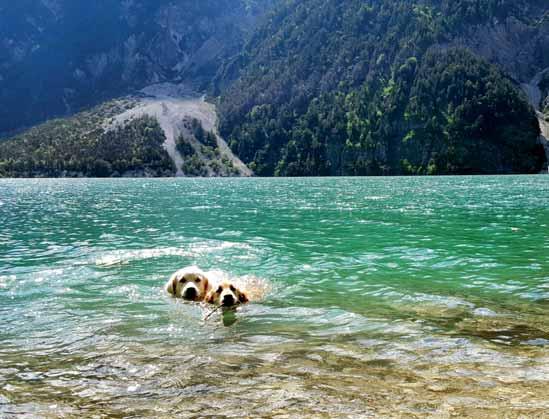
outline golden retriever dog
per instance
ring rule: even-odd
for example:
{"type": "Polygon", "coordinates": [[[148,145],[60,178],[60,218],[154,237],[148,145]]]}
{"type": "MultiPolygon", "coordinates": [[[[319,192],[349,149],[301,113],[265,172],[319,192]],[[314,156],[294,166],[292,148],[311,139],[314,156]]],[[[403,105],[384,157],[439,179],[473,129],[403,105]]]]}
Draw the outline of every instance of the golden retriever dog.
{"type": "Polygon", "coordinates": [[[177,271],[169,279],[165,287],[166,291],[175,297],[191,301],[203,301],[208,293],[211,291],[211,286],[209,281],[204,272],[197,267],[192,266],[177,271]]]}
{"type": "Polygon", "coordinates": [[[231,282],[227,280],[223,280],[206,295],[205,301],[211,304],[214,304],[218,306],[231,307],[249,302],[249,299],[246,293],[242,290],[238,288],[231,282]]]}

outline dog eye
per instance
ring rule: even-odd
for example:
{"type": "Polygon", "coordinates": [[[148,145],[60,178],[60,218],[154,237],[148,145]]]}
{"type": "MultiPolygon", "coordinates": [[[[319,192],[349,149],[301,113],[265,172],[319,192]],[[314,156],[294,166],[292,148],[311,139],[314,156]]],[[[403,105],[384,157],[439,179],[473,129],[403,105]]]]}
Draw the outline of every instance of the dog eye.
{"type": "Polygon", "coordinates": [[[181,280],[180,278],[180,283],[184,283],[188,281],[187,280],[183,278],[181,280]]]}
{"type": "Polygon", "coordinates": [[[232,284],[230,287],[231,291],[235,292],[234,291],[236,290],[234,286],[232,284]]]}
{"type": "Polygon", "coordinates": [[[216,292],[218,293],[221,293],[223,290],[221,286],[219,287],[218,288],[216,292]]]}
{"type": "Polygon", "coordinates": [[[196,283],[200,283],[201,281],[200,277],[199,279],[198,277],[195,281],[196,283]]]}

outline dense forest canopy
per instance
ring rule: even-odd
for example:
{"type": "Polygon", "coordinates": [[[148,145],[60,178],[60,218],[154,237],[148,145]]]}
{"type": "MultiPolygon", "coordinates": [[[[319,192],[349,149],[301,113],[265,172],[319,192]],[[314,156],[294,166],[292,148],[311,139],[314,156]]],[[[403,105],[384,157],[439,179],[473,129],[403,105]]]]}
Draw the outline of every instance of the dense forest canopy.
{"type": "Polygon", "coordinates": [[[421,174],[538,172],[543,164],[544,154],[537,141],[539,132],[533,112],[519,88],[499,70],[464,47],[452,47],[452,40],[472,26],[510,17],[534,23],[540,17],[529,14],[532,9],[543,6],[541,2],[495,0],[421,1],[385,0],[306,0],[285,2],[266,24],[257,31],[243,52],[224,68],[217,79],[238,75],[237,81],[222,96],[220,103],[222,117],[221,130],[239,156],[261,175],[421,174]]]}
{"type": "Polygon", "coordinates": [[[0,176],[23,177],[46,176],[50,177],[69,176],[103,177],[128,175],[153,176],[172,176],[175,172],[172,161],[162,146],[165,140],[164,132],[154,118],[145,116],[134,119],[123,126],[103,127],[103,118],[109,118],[127,107],[131,106],[130,102],[117,102],[108,103],[89,111],[78,114],[71,118],[54,120],[38,126],[15,138],[0,143],[0,176]]]}

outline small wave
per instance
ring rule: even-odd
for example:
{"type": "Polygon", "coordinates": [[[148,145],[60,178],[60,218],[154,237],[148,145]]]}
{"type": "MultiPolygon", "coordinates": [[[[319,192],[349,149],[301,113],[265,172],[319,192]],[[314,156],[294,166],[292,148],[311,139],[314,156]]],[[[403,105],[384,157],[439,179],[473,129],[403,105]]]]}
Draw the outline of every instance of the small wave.
{"type": "Polygon", "coordinates": [[[376,201],[390,199],[390,196],[367,196],[362,199],[369,200],[371,200],[376,201]]]}
{"type": "Polygon", "coordinates": [[[241,250],[245,251],[245,255],[232,255],[233,259],[241,257],[248,258],[252,256],[250,253],[253,248],[249,245],[244,243],[226,242],[200,242],[202,243],[190,244],[184,248],[172,247],[126,250],[115,250],[103,253],[93,259],[94,264],[99,267],[108,267],[127,264],[131,262],[136,261],[173,256],[177,256],[189,259],[194,259],[202,257],[206,255],[214,254],[232,249],[241,250]]]}
{"type": "Polygon", "coordinates": [[[202,254],[207,253],[234,248],[245,250],[250,250],[253,248],[249,245],[244,243],[228,242],[225,241],[217,244],[210,243],[206,243],[194,244],[190,246],[190,250],[196,254],[202,254]]]}
{"type": "Polygon", "coordinates": [[[447,307],[447,308],[452,309],[460,307],[465,307],[473,310],[476,306],[472,303],[457,297],[434,295],[435,294],[416,293],[411,295],[405,295],[401,298],[403,302],[407,302],[429,304],[447,307]]]}
{"type": "Polygon", "coordinates": [[[109,295],[119,296],[123,296],[127,297],[130,301],[135,302],[143,301],[142,300],[144,296],[140,293],[138,285],[124,285],[122,286],[115,287],[109,290],[106,294],[109,295]]]}
{"type": "Polygon", "coordinates": [[[242,232],[240,231],[235,231],[227,230],[220,233],[216,236],[221,237],[238,237],[242,236],[242,232]]]}
{"type": "Polygon", "coordinates": [[[95,264],[98,266],[102,266],[106,267],[116,265],[128,263],[132,261],[141,260],[169,256],[175,256],[190,257],[194,256],[194,253],[180,248],[172,247],[167,248],[159,248],[135,250],[129,250],[113,251],[106,255],[101,256],[95,259],[95,264]]]}
{"type": "Polygon", "coordinates": [[[0,276],[0,289],[3,288],[7,288],[9,285],[10,284],[16,281],[16,275],[3,275],[5,276],[0,276]]]}
{"type": "Polygon", "coordinates": [[[205,205],[202,205],[198,206],[193,206],[189,208],[192,210],[196,210],[198,211],[203,210],[218,209],[222,209],[223,207],[219,205],[210,205],[212,206],[205,205]]]}

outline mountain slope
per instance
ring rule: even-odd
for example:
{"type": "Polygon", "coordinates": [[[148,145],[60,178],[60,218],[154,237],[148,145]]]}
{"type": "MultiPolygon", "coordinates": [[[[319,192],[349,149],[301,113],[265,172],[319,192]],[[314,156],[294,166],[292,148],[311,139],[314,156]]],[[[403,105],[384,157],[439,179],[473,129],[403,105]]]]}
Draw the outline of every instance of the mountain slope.
{"type": "Polygon", "coordinates": [[[204,97],[183,88],[183,86],[169,83],[149,86],[142,90],[143,97],[136,99],[136,105],[122,113],[115,116],[106,128],[113,129],[125,125],[128,121],[145,116],[151,117],[158,121],[166,139],[163,146],[174,163],[177,176],[194,175],[184,168],[189,166],[187,157],[193,158],[203,169],[201,174],[209,176],[226,176],[231,175],[250,176],[251,172],[231,151],[223,139],[217,133],[217,113],[214,105],[205,101],[204,97]],[[178,145],[182,142],[190,144],[194,152],[189,156],[182,155],[178,145]],[[191,129],[193,124],[197,124],[203,131],[202,135],[195,135],[195,130],[191,129]],[[203,137],[209,134],[213,137],[209,144],[204,144],[203,137]]]}
{"type": "Polygon", "coordinates": [[[545,1],[445,0],[406,1],[400,0],[305,0],[285,2],[254,35],[241,54],[223,67],[214,83],[219,92],[236,77],[236,81],[223,93],[220,101],[221,131],[237,154],[259,174],[300,175],[385,174],[536,173],[547,159],[538,140],[539,130],[534,111],[518,86],[549,65],[549,7],[545,1]],[[524,55],[521,50],[537,52],[524,55]]]}
{"type": "Polygon", "coordinates": [[[549,4],[544,0],[206,0],[197,3],[183,0],[109,0],[85,3],[68,0],[26,0],[0,4],[0,133],[15,130],[21,134],[0,145],[0,176],[165,175],[368,175],[537,173],[547,165],[549,146],[541,132],[546,127],[549,85],[549,4]],[[103,104],[72,117],[51,121],[26,131],[21,128],[57,115],[69,115],[98,103],[103,104]],[[201,97],[207,87],[218,108],[201,97]]]}
{"type": "Polygon", "coordinates": [[[272,0],[204,0],[200,1],[170,0],[113,0],[95,1],[55,0],[22,0],[14,2],[0,2],[0,134],[20,129],[52,117],[71,114],[83,108],[152,84],[167,81],[183,82],[198,87],[207,84],[223,60],[240,49],[246,35],[272,0]]]}
{"type": "Polygon", "coordinates": [[[17,137],[0,143],[0,177],[67,177],[84,176],[101,177],[115,175],[131,174],[145,176],[171,175],[174,171],[173,163],[162,146],[165,140],[164,133],[156,120],[150,117],[144,116],[112,130],[103,129],[104,122],[135,105],[135,100],[116,100],[99,106],[66,119],[56,119],[37,126],[17,137]]]}
{"type": "Polygon", "coordinates": [[[192,92],[176,85],[166,83],[147,87],[140,94],[108,102],[68,118],[55,119],[39,125],[15,137],[0,143],[0,177],[60,177],[177,176],[250,176],[251,172],[231,151],[216,131],[217,117],[214,106],[192,92]]]}

